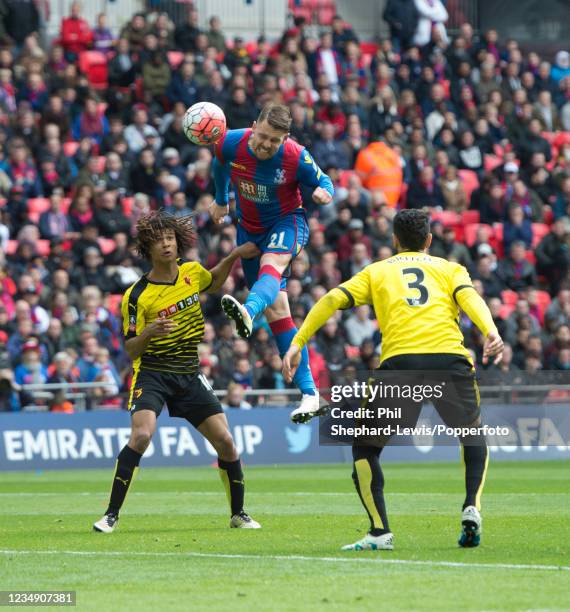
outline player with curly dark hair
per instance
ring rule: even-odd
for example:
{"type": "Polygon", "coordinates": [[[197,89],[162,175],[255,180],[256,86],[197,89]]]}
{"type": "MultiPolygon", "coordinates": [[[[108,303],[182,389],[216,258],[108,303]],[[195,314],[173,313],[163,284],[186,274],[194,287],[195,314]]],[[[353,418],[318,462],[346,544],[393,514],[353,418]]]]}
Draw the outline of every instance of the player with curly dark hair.
{"type": "Polygon", "coordinates": [[[235,249],[209,272],[197,262],[187,261],[181,258],[194,241],[194,229],[191,217],[176,217],[157,211],[143,217],[137,222],[137,251],[152,263],[152,268],[128,289],[123,297],[122,308],[125,349],[133,361],[133,376],[128,404],[132,419],[130,440],[118,455],[109,504],[104,516],[93,525],[97,532],[111,533],[117,525],[119,513],[134,475],[156,429],[156,421],[165,403],[170,415],[186,419],[210,442],[217,452],[219,469],[231,507],[231,528],[260,528],[259,524],[244,512],[244,483],[240,459],[221,406],[206,378],[200,373],[197,347],[204,334],[204,321],[199,298],[201,292],[214,293],[221,288],[237,259],[255,257],[260,253],[254,243],[247,243],[235,249]]]}

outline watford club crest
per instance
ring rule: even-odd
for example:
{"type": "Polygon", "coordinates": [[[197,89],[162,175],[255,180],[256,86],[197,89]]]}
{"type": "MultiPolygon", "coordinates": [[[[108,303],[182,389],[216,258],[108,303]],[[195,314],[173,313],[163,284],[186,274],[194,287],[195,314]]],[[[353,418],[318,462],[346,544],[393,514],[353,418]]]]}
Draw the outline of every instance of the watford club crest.
{"type": "Polygon", "coordinates": [[[188,285],[190,286],[191,282],[191,279],[187,276],[184,277],[184,282],[188,285]]]}

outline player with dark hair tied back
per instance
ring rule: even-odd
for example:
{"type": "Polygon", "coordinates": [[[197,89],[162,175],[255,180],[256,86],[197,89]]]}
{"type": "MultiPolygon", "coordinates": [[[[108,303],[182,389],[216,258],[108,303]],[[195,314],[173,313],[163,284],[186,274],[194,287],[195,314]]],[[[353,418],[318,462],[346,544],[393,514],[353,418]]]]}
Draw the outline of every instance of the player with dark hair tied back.
{"type": "MultiPolygon", "coordinates": [[[[321,298],[310,311],[283,360],[283,373],[286,380],[290,381],[300,360],[301,351],[308,341],[338,310],[366,304],[372,304],[382,335],[382,350],[380,371],[440,371],[452,374],[460,401],[447,397],[432,400],[446,424],[451,417],[454,427],[477,427],[481,424],[479,398],[473,361],[463,342],[463,335],[458,323],[459,309],[463,310],[485,336],[483,351],[483,364],[496,355],[495,364],[501,360],[503,345],[489,309],[474,287],[464,266],[427,254],[432,240],[428,214],[417,210],[402,210],[395,216],[393,224],[393,241],[397,254],[385,260],[370,264],[353,277],[321,298]]],[[[393,536],[389,527],[383,492],[384,480],[379,460],[380,453],[388,441],[387,437],[366,442],[356,439],[353,444],[353,479],[358,493],[371,522],[370,531],[360,540],[343,548],[347,550],[393,550],[393,536]]],[[[466,497],[462,508],[460,546],[473,547],[479,545],[481,534],[480,500],[488,464],[488,450],[484,435],[480,432],[461,438],[465,470],[466,497]]],[[[406,426],[415,427],[422,407],[418,407],[414,404],[405,416],[406,426]]]]}
{"type": "Polygon", "coordinates": [[[142,256],[151,262],[153,268],[127,290],[122,301],[123,328],[126,341],[125,349],[133,361],[133,376],[128,404],[132,419],[130,440],[118,455],[108,507],[103,517],[92,526],[98,532],[111,533],[117,525],[119,514],[134,475],[155,431],[157,418],[165,403],[171,416],[187,419],[211,444],[218,454],[219,472],[225,487],[231,509],[230,526],[236,528],[260,528],[259,524],[244,512],[244,483],[240,460],[220,403],[207,380],[200,372],[197,349],[204,333],[204,321],[199,299],[200,292],[214,293],[221,288],[237,259],[255,257],[259,252],[256,246],[249,242],[238,247],[209,271],[196,262],[183,260],[182,256],[193,243],[194,231],[191,217],[173,217],[159,210],[142,217],[137,224],[137,249],[142,256]]]}
{"type": "MultiPolygon", "coordinates": [[[[221,224],[229,211],[228,194],[230,181],[235,185],[238,223],[237,244],[252,241],[260,248],[261,256],[255,259],[243,261],[243,268],[250,291],[243,305],[231,295],[223,295],[221,304],[226,315],[235,321],[237,332],[243,339],[251,336],[255,318],[264,314],[275,338],[281,357],[285,354],[297,330],[292,318],[286,293],[287,271],[292,261],[309,241],[309,229],[299,187],[300,183],[313,188],[312,199],[316,204],[325,205],[332,201],[334,190],[331,179],[317,166],[310,152],[288,137],[292,119],[288,106],[270,103],[265,106],[250,129],[229,130],[217,145],[214,166],[216,197],[211,209],[213,221],[221,224]]],[[[293,381],[302,393],[300,405],[291,412],[291,420],[302,423],[323,411],[310,368],[306,348],[293,381]]]]}

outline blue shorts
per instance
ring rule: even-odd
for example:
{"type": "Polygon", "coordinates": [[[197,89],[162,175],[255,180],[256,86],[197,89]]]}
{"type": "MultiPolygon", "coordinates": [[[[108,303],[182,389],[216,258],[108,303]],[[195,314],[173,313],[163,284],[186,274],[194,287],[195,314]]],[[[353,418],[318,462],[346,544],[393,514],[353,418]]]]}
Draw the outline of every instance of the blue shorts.
{"type": "MultiPolygon", "coordinates": [[[[305,210],[298,212],[292,213],[281,218],[266,232],[260,233],[251,233],[244,229],[240,223],[237,227],[237,245],[239,246],[247,242],[254,242],[262,253],[290,254],[292,259],[299,254],[303,247],[307,244],[309,237],[309,229],[306,219],[305,210]]],[[[252,259],[241,259],[247,284],[250,289],[257,280],[260,267],[260,256],[252,259]]],[[[287,283],[287,270],[281,278],[281,289],[285,289],[287,283]]]]}

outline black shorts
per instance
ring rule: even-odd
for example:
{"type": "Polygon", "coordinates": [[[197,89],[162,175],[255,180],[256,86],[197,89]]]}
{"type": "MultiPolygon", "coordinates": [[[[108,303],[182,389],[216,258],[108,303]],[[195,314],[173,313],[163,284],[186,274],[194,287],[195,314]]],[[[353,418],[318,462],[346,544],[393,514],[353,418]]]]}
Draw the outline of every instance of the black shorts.
{"type": "MultiPolygon", "coordinates": [[[[406,354],[395,356],[384,361],[379,367],[379,371],[393,373],[397,377],[401,375],[402,381],[414,384],[434,385],[443,380],[447,381],[445,391],[440,398],[433,397],[430,399],[444,423],[450,427],[464,427],[470,425],[480,417],[480,398],[474,367],[465,356],[453,354],[406,354]]],[[[407,410],[405,426],[415,426],[421,410],[421,404],[410,402],[407,410]]]]}
{"type": "Polygon", "coordinates": [[[133,413],[143,410],[153,410],[157,416],[161,413],[163,406],[167,406],[170,416],[184,418],[197,428],[204,420],[213,415],[224,412],[221,405],[204,375],[198,372],[193,374],[178,374],[142,369],[135,373],[132,382],[128,405],[128,410],[133,413]]]}

